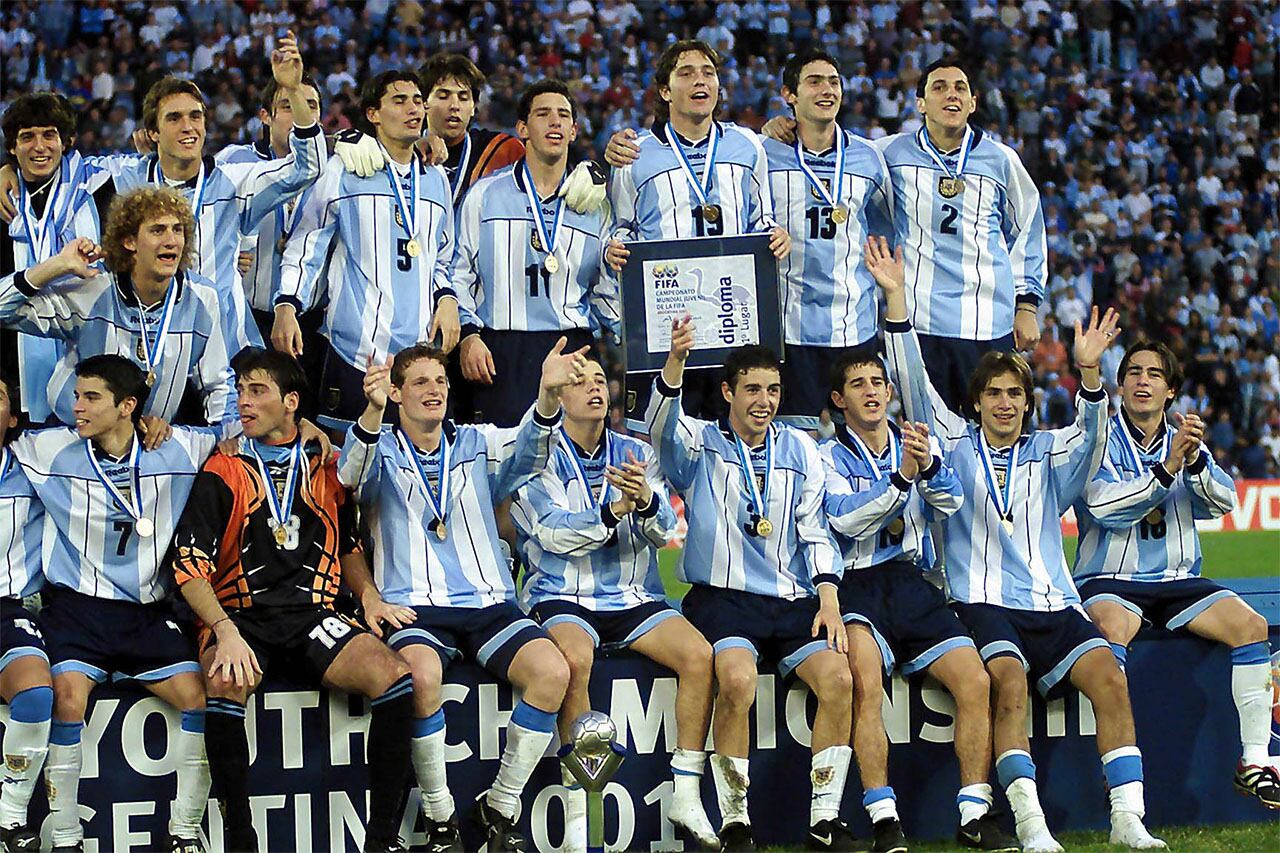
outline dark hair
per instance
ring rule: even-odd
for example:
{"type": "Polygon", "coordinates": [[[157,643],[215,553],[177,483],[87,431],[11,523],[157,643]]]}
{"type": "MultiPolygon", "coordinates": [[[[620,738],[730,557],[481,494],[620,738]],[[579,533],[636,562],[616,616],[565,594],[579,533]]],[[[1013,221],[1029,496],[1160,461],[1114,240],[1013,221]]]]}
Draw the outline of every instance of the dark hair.
{"type": "Polygon", "coordinates": [[[739,378],[746,373],[754,369],[766,369],[781,372],[779,360],[775,352],[768,347],[756,345],[742,346],[730,353],[723,367],[722,381],[728,384],[731,391],[735,390],[739,378]]]}
{"type": "Polygon", "coordinates": [[[578,109],[574,96],[566,84],[559,79],[547,78],[538,81],[527,87],[520,97],[517,110],[517,120],[527,123],[533,102],[538,95],[550,93],[562,95],[568,101],[573,120],[577,119],[578,109]]]}
{"type": "Polygon", "coordinates": [[[916,94],[920,98],[925,97],[926,85],[930,74],[934,71],[944,68],[958,68],[965,76],[972,91],[972,76],[969,72],[968,65],[955,53],[943,56],[926,66],[918,80],[916,94]]]}
{"type": "Polygon", "coordinates": [[[853,368],[865,365],[872,365],[878,368],[887,384],[889,380],[886,367],[880,356],[856,352],[847,352],[838,358],[831,367],[829,379],[832,392],[843,393],[848,371],[853,368]]]}
{"type": "Polygon", "coordinates": [[[14,153],[20,131],[27,128],[54,126],[61,136],[64,153],[70,151],[76,127],[76,115],[67,99],[58,94],[46,92],[19,95],[6,109],[0,123],[8,153],[14,153]]]}
{"type": "Polygon", "coordinates": [[[80,378],[94,378],[101,379],[111,393],[115,405],[120,405],[125,399],[132,398],[137,401],[131,417],[135,425],[139,423],[143,413],[143,406],[150,392],[144,371],[132,361],[122,356],[113,354],[100,354],[80,361],[76,367],[76,375],[80,378]]]}
{"type": "MultiPolygon", "coordinates": [[[[1168,387],[1176,396],[1184,384],[1185,376],[1176,354],[1163,342],[1140,339],[1127,348],[1119,364],[1116,379],[1117,386],[1122,383],[1133,357],[1142,352],[1154,352],[1161,361],[1168,387]]],[[[1164,404],[1165,410],[1172,404],[1173,399],[1167,399],[1164,404]]]]}
{"type": "Polygon", "coordinates": [[[194,82],[169,75],[161,79],[151,86],[144,99],[142,111],[143,127],[151,131],[158,131],[158,123],[159,105],[164,98],[179,94],[189,94],[200,102],[202,109],[207,112],[208,107],[202,92],[194,82]]]}
{"type": "MultiPolygon", "coordinates": [[[[406,82],[411,83],[421,91],[421,86],[417,75],[405,70],[389,69],[369,79],[361,89],[360,98],[360,119],[367,127],[369,123],[367,115],[369,110],[380,108],[382,98],[388,88],[396,82],[406,82]]],[[[374,128],[370,127],[370,133],[374,128]]]]}
{"type": "Polygon", "coordinates": [[[432,344],[420,342],[404,349],[397,353],[393,360],[390,378],[392,385],[399,388],[403,385],[408,368],[418,361],[424,359],[433,360],[440,364],[442,369],[447,370],[448,356],[441,350],[432,344]]]}
{"type": "MultiPolygon", "coordinates": [[[[276,81],[272,78],[267,83],[262,92],[260,106],[270,115],[274,116],[274,103],[280,88],[276,81]]],[[[318,100],[323,107],[323,91],[309,73],[304,73],[301,80],[301,85],[311,87],[316,91],[318,100]]]]}
{"type": "Polygon", "coordinates": [[[419,71],[419,83],[422,94],[426,98],[434,87],[444,80],[454,78],[470,88],[473,101],[478,102],[486,78],[476,65],[466,55],[451,53],[437,53],[427,59],[419,71]]]}
{"type": "Polygon", "coordinates": [[[9,409],[11,417],[17,418],[17,422],[14,428],[6,431],[6,443],[12,441],[23,427],[25,422],[25,416],[21,410],[20,391],[16,375],[0,374],[0,383],[9,402],[9,409]]]}
{"type": "MultiPolygon", "coordinates": [[[[708,58],[718,71],[722,65],[722,60],[717,51],[704,41],[693,39],[686,39],[675,42],[666,48],[658,60],[654,77],[655,86],[659,89],[669,86],[671,76],[681,55],[690,51],[700,52],[708,58]]],[[[670,119],[669,105],[659,93],[654,102],[655,119],[664,123],[670,119]]],[[[717,94],[717,110],[719,107],[718,92],[717,94]]]]}
{"type": "Polygon", "coordinates": [[[796,53],[789,58],[784,66],[782,74],[782,85],[794,94],[798,89],[801,72],[805,65],[814,62],[825,62],[831,64],[840,75],[840,66],[836,58],[826,51],[816,48],[810,48],[796,53]]]}
{"type": "Polygon", "coordinates": [[[1020,381],[1027,403],[1027,408],[1023,416],[1022,430],[1024,431],[1030,426],[1034,405],[1034,387],[1032,371],[1026,359],[1018,353],[1010,352],[989,351],[983,355],[971,376],[967,391],[967,403],[976,419],[977,415],[977,404],[982,394],[991,380],[1000,375],[1012,374],[1020,381]]]}
{"type": "Polygon", "coordinates": [[[272,381],[279,387],[282,397],[290,393],[296,393],[303,399],[309,390],[305,373],[298,362],[292,355],[274,350],[256,347],[247,347],[231,360],[231,366],[238,381],[242,380],[255,371],[261,371],[269,375],[272,381]]]}

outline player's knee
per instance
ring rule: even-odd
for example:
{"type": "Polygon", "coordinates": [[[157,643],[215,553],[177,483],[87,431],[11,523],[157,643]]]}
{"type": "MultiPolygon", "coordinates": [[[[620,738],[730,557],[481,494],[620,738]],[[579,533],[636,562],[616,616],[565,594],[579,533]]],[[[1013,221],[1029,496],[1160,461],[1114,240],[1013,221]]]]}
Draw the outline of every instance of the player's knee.
{"type": "Polygon", "coordinates": [[[81,691],[59,679],[55,678],[53,687],[54,693],[54,719],[65,722],[78,722],[83,720],[87,706],[87,695],[83,695],[81,691]]]}
{"type": "Polygon", "coordinates": [[[697,641],[687,644],[675,665],[676,671],[681,680],[705,682],[710,682],[713,672],[713,652],[711,646],[706,640],[699,637],[697,641]]]}
{"type": "Polygon", "coordinates": [[[755,667],[751,662],[717,667],[716,677],[718,690],[717,701],[726,703],[732,706],[748,706],[754,701],[757,677],[755,667]]]}
{"type": "Polygon", "coordinates": [[[246,703],[251,692],[252,685],[238,685],[231,679],[220,674],[208,680],[206,684],[206,693],[209,698],[227,699],[242,705],[246,703]]]}
{"type": "Polygon", "coordinates": [[[991,693],[991,680],[986,671],[980,665],[966,669],[950,688],[952,694],[958,708],[966,709],[983,707],[989,704],[991,693]]]}
{"type": "Polygon", "coordinates": [[[1267,619],[1257,612],[1250,608],[1245,617],[1241,622],[1235,646],[1239,646],[1262,642],[1267,642],[1269,630],[1267,619]]]}
{"type": "Polygon", "coordinates": [[[431,671],[424,667],[411,669],[415,702],[419,706],[434,709],[439,706],[441,694],[441,673],[437,670],[431,671]]]}
{"type": "Polygon", "coordinates": [[[848,706],[852,703],[853,689],[853,677],[848,668],[842,665],[832,665],[822,671],[811,687],[820,704],[835,706],[848,706]]]}
{"type": "Polygon", "coordinates": [[[584,682],[589,680],[594,660],[594,647],[589,643],[581,644],[567,644],[559,648],[567,668],[569,680],[575,682],[584,682]]]}

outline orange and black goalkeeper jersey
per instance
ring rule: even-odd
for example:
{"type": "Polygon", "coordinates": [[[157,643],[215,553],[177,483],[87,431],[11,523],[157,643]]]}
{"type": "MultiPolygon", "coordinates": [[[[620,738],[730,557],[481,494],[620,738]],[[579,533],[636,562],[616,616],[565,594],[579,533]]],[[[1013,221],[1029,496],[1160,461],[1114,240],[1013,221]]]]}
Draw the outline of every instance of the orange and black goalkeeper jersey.
{"type": "Polygon", "coordinates": [[[483,128],[472,127],[466,132],[471,142],[470,152],[460,187],[458,183],[458,172],[465,147],[463,142],[448,146],[449,156],[443,166],[455,191],[454,197],[455,205],[459,205],[467,190],[482,178],[495,171],[518,162],[525,154],[524,144],[517,138],[507,133],[483,128]]]}
{"type": "Polygon", "coordinates": [[[199,578],[208,579],[224,609],[271,606],[333,605],[341,577],[339,557],[359,550],[352,499],[338,480],[334,459],[320,460],[317,452],[309,451],[306,457],[307,474],[296,477],[292,507],[279,539],[264,488],[271,487],[282,497],[288,461],[260,444],[272,484],[264,484],[255,459],[246,451],[234,457],[216,453],[206,461],[196,480],[174,538],[174,569],[178,585],[199,578]]]}

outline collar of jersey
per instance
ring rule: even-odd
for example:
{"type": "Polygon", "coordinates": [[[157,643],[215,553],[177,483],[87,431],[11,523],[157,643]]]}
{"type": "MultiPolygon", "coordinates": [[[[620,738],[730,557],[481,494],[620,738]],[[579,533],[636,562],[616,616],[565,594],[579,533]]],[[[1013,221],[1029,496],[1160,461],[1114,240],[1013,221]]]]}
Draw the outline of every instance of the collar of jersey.
{"type": "MultiPolygon", "coordinates": [[[[701,141],[695,142],[684,139],[678,132],[672,130],[669,132],[673,133],[683,146],[687,148],[698,148],[705,147],[711,138],[710,133],[701,141]]],[[[651,132],[666,145],[668,138],[669,121],[653,125],[651,132]]],[[[722,123],[714,120],[713,123],[719,132],[722,140],[724,136],[724,127],[722,123]]]]}
{"type": "MultiPolygon", "coordinates": [[[[720,430],[724,436],[730,443],[734,443],[738,438],[736,434],[732,429],[727,416],[718,419],[717,424],[720,430]]],[[[779,433],[774,431],[777,423],[771,422],[767,430],[772,433],[776,443],[779,433]]],[[[748,448],[752,453],[762,451],[764,447],[763,441],[759,446],[748,448]]]]}
{"type": "MultiPolygon", "coordinates": [[[[130,276],[126,273],[113,274],[117,291],[122,301],[130,307],[140,307],[130,276]]],[[[175,302],[182,300],[185,281],[185,271],[179,270],[175,275],[174,280],[178,290],[176,295],[175,302]]]]}
{"type": "MultiPolygon", "coordinates": [[[[970,153],[976,148],[984,137],[984,132],[979,128],[971,126],[973,131],[972,143],[970,147],[970,153]]],[[[942,156],[946,157],[950,157],[958,153],[960,149],[958,147],[950,151],[941,152],[942,156]]],[[[920,150],[925,150],[920,144],[919,140],[915,138],[915,143],[920,150]]]]}
{"type": "MultiPolygon", "coordinates": [[[[522,194],[525,192],[525,184],[523,176],[526,157],[523,157],[512,166],[512,175],[517,187],[522,194]]],[[[539,201],[544,204],[553,203],[559,195],[561,189],[571,169],[566,165],[565,173],[562,177],[560,184],[557,188],[556,192],[550,196],[545,198],[539,196],[539,201]]]]}
{"type": "MultiPolygon", "coordinates": [[[[852,432],[846,423],[840,425],[836,428],[835,435],[838,441],[848,449],[856,456],[860,458],[859,452],[855,447],[850,433],[852,432]]],[[[899,427],[892,420],[888,420],[888,426],[891,432],[900,439],[901,433],[899,427]]],[[[890,446],[887,443],[885,450],[878,454],[872,452],[877,460],[884,458],[890,446]]]]}
{"type": "Polygon", "coordinates": [[[1120,406],[1120,415],[1125,426],[1136,445],[1144,454],[1149,453],[1160,447],[1163,438],[1169,427],[1167,419],[1162,416],[1162,429],[1158,429],[1150,444],[1144,445],[1145,437],[1142,432],[1133,422],[1124,408],[1120,406]]]}

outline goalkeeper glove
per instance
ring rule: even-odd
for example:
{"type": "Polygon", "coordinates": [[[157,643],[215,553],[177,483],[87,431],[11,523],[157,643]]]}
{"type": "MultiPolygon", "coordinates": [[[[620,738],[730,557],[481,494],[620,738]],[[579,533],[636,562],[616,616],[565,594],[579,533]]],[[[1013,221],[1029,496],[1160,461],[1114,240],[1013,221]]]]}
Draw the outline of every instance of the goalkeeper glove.
{"type": "Polygon", "coordinates": [[[385,160],[382,149],[375,137],[366,134],[355,128],[349,128],[338,133],[335,137],[334,151],[341,159],[346,170],[363,178],[368,178],[384,166],[385,160]]]}
{"type": "Polygon", "coordinates": [[[594,161],[582,161],[573,170],[563,184],[560,194],[574,211],[583,214],[591,214],[600,210],[605,200],[605,185],[606,177],[602,169],[594,161]]]}

